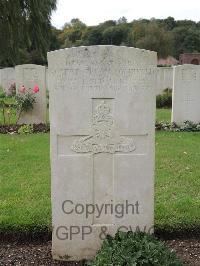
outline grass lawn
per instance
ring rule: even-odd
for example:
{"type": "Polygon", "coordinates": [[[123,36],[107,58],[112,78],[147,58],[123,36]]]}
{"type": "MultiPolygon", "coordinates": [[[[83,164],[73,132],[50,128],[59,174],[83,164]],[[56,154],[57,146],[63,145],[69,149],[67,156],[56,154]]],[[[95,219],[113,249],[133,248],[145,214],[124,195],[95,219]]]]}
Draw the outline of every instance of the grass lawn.
{"type": "Polygon", "coordinates": [[[156,109],[156,121],[162,122],[160,121],[166,122],[170,122],[171,120],[171,109],[167,109],[164,108],[160,109],[156,109]]]}
{"type": "MultiPolygon", "coordinates": [[[[26,136],[14,135],[0,135],[0,231],[11,230],[26,231],[50,229],[51,219],[50,194],[50,174],[49,151],[49,134],[35,134],[26,136]]],[[[200,228],[200,217],[199,213],[200,207],[200,134],[183,132],[182,133],[166,132],[161,131],[156,133],[156,177],[155,200],[155,224],[157,229],[174,230],[187,228],[189,230],[195,227],[200,228]]]]}
{"type": "Polygon", "coordinates": [[[43,229],[50,225],[50,175],[49,152],[49,134],[31,134],[33,135],[19,136],[0,135],[0,213],[0,230],[7,229],[17,230],[24,229],[29,230],[35,228],[35,230],[43,229]]]}

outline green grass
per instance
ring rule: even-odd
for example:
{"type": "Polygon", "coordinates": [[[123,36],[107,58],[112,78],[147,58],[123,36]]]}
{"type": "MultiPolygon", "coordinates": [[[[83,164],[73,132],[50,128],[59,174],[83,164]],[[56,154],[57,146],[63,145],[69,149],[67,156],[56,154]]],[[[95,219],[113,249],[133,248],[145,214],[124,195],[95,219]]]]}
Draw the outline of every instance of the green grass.
{"type": "Polygon", "coordinates": [[[156,134],[156,191],[155,197],[156,203],[155,207],[156,227],[159,228],[166,228],[174,230],[179,229],[183,229],[185,228],[189,230],[196,227],[200,228],[200,217],[199,213],[200,207],[200,133],[192,133],[184,132],[180,133],[158,132],[156,134]]]}
{"type": "MultiPolygon", "coordinates": [[[[5,124],[15,124],[17,119],[16,110],[16,108],[12,106],[16,104],[14,97],[6,97],[4,98],[0,98],[0,103],[3,99],[3,101],[7,106],[9,105],[12,107],[6,107],[4,111],[5,113],[5,124]]],[[[1,107],[0,109],[0,125],[3,124],[4,124],[4,120],[3,111],[1,107]]],[[[0,105],[1,106],[1,103],[0,105]]]]}
{"type": "Polygon", "coordinates": [[[32,134],[34,135],[23,136],[17,135],[19,136],[0,135],[0,203],[0,231],[4,229],[5,230],[40,230],[44,229],[50,225],[50,175],[49,152],[49,134],[32,134]]]}
{"type": "MultiPolygon", "coordinates": [[[[50,174],[49,151],[49,134],[34,134],[25,136],[15,135],[0,135],[0,231],[16,230],[21,231],[43,230],[50,229],[51,221],[50,192],[50,174]]],[[[174,230],[200,228],[200,217],[199,213],[200,205],[200,133],[183,133],[165,132],[161,131],[156,133],[156,174],[155,197],[155,224],[157,229],[174,230]]]]}
{"type": "Polygon", "coordinates": [[[163,108],[161,109],[156,109],[156,121],[161,122],[161,121],[166,122],[170,122],[171,120],[171,109],[163,108]]]}

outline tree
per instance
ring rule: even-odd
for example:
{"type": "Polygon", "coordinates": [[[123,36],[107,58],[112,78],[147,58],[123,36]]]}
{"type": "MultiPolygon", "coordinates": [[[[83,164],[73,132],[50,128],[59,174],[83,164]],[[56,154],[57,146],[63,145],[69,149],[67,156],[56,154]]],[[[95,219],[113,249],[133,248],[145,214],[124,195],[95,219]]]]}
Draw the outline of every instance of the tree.
{"type": "Polygon", "coordinates": [[[164,28],[159,27],[156,22],[152,22],[148,24],[145,29],[145,36],[137,41],[136,43],[136,47],[150,50],[155,51],[157,52],[159,57],[164,57],[164,58],[171,54],[172,48],[172,36],[170,33],[170,32],[165,31],[164,28]]]}
{"type": "Polygon", "coordinates": [[[117,45],[121,45],[126,38],[127,32],[123,26],[123,23],[122,25],[116,26],[112,26],[105,29],[102,34],[103,36],[103,42],[104,44],[117,45]]]}
{"type": "Polygon", "coordinates": [[[0,0],[0,33],[1,37],[0,46],[0,65],[10,66],[21,63],[21,53],[23,49],[29,53],[31,53],[34,51],[40,56],[43,61],[45,61],[46,55],[49,45],[49,41],[51,30],[50,23],[50,19],[52,11],[56,9],[56,4],[57,0],[14,0],[0,0]]]}
{"type": "Polygon", "coordinates": [[[117,24],[126,24],[127,23],[127,19],[123,16],[124,17],[120,17],[117,22],[117,24]]]}
{"type": "Polygon", "coordinates": [[[103,40],[102,32],[102,28],[99,26],[95,26],[97,27],[90,26],[92,27],[88,27],[83,35],[83,45],[97,45],[102,44],[103,40]]]}
{"type": "Polygon", "coordinates": [[[182,53],[187,52],[195,52],[200,51],[200,29],[196,27],[192,26],[193,27],[180,26],[178,27],[177,27],[173,30],[174,42],[174,46],[175,56],[179,57],[178,56],[182,53]]]}
{"type": "Polygon", "coordinates": [[[188,31],[186,36],[185,37],[183,45],[184,45],[184,52],[191,52],[189,53],[196,52],[200,52],[200,29],[196,29],[195,27],[191,27],[188,31]]]}
{"type": "Polygon", "coordinates": [[[83,37],[84,32],[86,29],[86,25],[77,18],[73,18],[70,23],[66,23],[63,28],[62,32],[59,37],[60,40],[62,44],[62,47],[65,47],[78,46],[83,37]]]}
{"type": "Polygon", "coordinates": [[[66,23],[63,28],[51,41],[56,42],[56,38],[58,38],[58,43],[61,43],[62,47],[67,47],[83,45],[119,45],[134,46],[145,49],[153,50],[157,52],[159,57],[167,57],[169,54],[178,58],[180,53],[187,52],[200,52],[200,22],[197,23],[190,20],[182,20],[176,21],[172,16],[165,19],[157,19],[153,18],[149,20],[145,19],[134,20],[128,24],[127,19],[123,17],[118,20],[108,20],[96,26],[87,26],[78,19],[73,19],[70,23],[66,23]]]}
{"type": "Polygon", "coordinates": [[[174,18],[173,17],[169,17],[163,20],[163,21],[166,26],[166,29],[169,30],[174,30],[172,29],[176,27],[176,22],[174,18]]]}

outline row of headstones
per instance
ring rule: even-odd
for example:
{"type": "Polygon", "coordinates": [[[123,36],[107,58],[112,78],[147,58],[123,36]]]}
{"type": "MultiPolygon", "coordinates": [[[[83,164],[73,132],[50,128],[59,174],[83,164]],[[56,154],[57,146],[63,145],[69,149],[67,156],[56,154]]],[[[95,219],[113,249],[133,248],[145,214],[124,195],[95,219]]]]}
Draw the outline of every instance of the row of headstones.
{"type": "MultiPolygon", "coordinates": [[[[50,98],[51,146],[52,198],[53,239],[52,244],[53,258],[64,260],[79,260],[93,257],[107,234],[113,235],[119,230],[129,231],[137,229],[152,233],[154,224],[154,191],[155,107],[155,93],[157,69],[157,54],[153,52],[134,48],[111,46],[90,46],[65,49],[48,53],[48,79],[50,98]]],[[[200,120],[199,114],[200,86],[200,68],[196,66],[179,66],[174,69],[173,115],[192,113],[195,117],[189,116],[190,120],[200,120]]],[[[16,75],[17,89],[21,86],[31,87],[37,83],[41,91],[45,91],[45,68],[37,66],[16,66],[16,75]]],[[[38,104],[44,104],[44,99],[38,104]]],[[[41,97],[46,98],[44,93],[41,97]]]]}
{"type": "MultiPolygon", "coordinates": [[[[156,95],[161,94],[164,89],[173,87],[173,68],[171,67],[158,67],[157,70],[157,80],[156,91],[156,95]]],[[[2,86],[6,91],[9,95],[8,89],[12,83],[13,84],[15,81],[15,68],[9,67],[11,68],[8,68],[0,69],[0,86],[2,86]]],[[[25,65],[24,64],[24,68],[26,68],[30,67],[30,65],[25,65]]],[[[46,68],[47,74],[46,72],[46,77],[48,77],[48,72],[48,68],[46,68]]],[[[35,65],[31,65],[33,68],[34,66],[35,65]]],[[[48,82],[48,78],[46,79],[48,82]]]]}
{"type": "MultiPolygon", "coordinates": [[[[173,88],[173,94],[172,121],[179,124],[186,120],[198,123],[200,120],[200,66],[190,65],[181,65],[183,66],[171,67],[161,67],[157,68],[156,81],[156,95],[161,93],[166,88],[173,88]]],[[[33,110],[27,113],[23,113],[19,121],[20,124],[46,123],[47,108],[46,107],[46,88],[49,88],[48,83],[50,79],[48,77],[48,70],[45,66],[31,65],[20,65],[13,68],[0,69],[0,86],[8,90],[9,86],[16,81],[17,90],[23,85],[28,88],[38,84],[40,90],[36,97],[36,103],[33,110]]]]}

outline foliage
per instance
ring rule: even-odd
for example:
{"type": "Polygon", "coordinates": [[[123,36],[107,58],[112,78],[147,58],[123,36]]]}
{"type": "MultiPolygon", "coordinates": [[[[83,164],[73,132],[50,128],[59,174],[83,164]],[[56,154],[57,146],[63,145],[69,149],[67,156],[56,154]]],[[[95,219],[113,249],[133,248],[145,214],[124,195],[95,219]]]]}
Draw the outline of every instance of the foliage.
{"type": "Polygon", "coordinates": [[[2,87],[0,85],[0,98],[5,98],[6,95],[2,87]]]}
{"type": "Polygon", "coordinates": [[[26,89],[23,85],[19,90],[19,92],[16,96],[16,103],[18,114],[18,116],[17,123],[22,113],[23,112],[27,112],[33,109],[34,105],[35,101],[36,103],[35,93],[37,93],[39,92],[39,88],[36,84],[33,89],[29,88],[30,89],[26,89]]]}
{"type": "Polygon", "coordinates": [[[153,21],[149,23],[148,23],[145,28],[144,36],[137,41],[136,43],[136,47],[142,48],[158,52],[159,57],[166,57],[171,53],[172,47],[172,34],[164,29],[165,28],[160,28],[158,24],[154,21],[153,21]]]}
{"type": "Polygon", "coordinates": [[[52,11],[56,9],[56,0],[22,0],[0,0],[0,34],[3,41],[0,42],[0,66],[10,66],[25,63],[32,62],[30,55],[35,51],[40,58],[40,61],[45,62],[46,58],[46,53],[49,47],[49,43],[51,32],[50,23],[50,19],[52,11]]]}
{"type": "Polygon", "coordinates": [[[46,51],[69,47],[85,45],[122,45],[147,49],[158,52],[158,57],[164,58],[168,56],[173,56],[178,58],[181,53],[193,52],[200,52],[200,23],[189,20],[176,20],[172,17],[161,19],[141,19],[128,22],[124,16],[118,20],[109,20],[94,26],[88,26],[77,18],[72,19],[70,22],[65,23],[61,30],[51,26],[50,21],[51,12],[56,8],[56,0],[45,0],[41,1],[37,0],[33,1],[27,0],[23,1],[19,0],[14,1],[10,0],[2,0],[0,3],[0,34],[5,41],[0,43],[0,66],[11,66],[17,64],[31,63],[40,64],[46,63],[46,51]]]}
{"type": "Polygon", "coordinates": [[[124,16],[117,21],[111,20],[106,21],[96,26],[88,26],[82,22],[78,18],[70,20],[72,21],[65,24],[62,30],[55,32],[55,28],[53,28],[54,33],[53,46],[56,44],[56,50],[59,44],[61,48],[84,45],[121,45],[132,46],[156,51],[159,57],[165,58],[169,55],[179,58],[180,53],[189,52],[200,52],[200,24],[189,20],[180,20],[176,21],[172,16],[165,19],[145,19],[133,20],[129,24],[124,16]]]}
{"type": "Polygon", "coordinates": [[[159,130],[171,131],[178,132],[200,132],[200,123],[196,124],[190,121],[183,121],[185,122],[181,125],[177,125],[176,123],[164,122],[161,121],[161,122],[156,123],[156,129],[159,130]]]}
{"type": "Polygon", "coordinates": [[[16,106],[15,99],[16,98],[12,97],[5,96],[4,98],[0,98],[0,124],[7,125],[5,124],[9,125],[15,121],[16,115],[16,106]]]}
{"type": "Polygon", "coordinates": [[[163,107],[167,108],[171,108],[172,106],[172,90],[170,89],[165,89],[163,93],[164,94],[157,95],[156,98],[156,107],[159,108],[163,108],[163,107]]]}
{"type": "Polygon", "coordinates": [[[177,27],[174,28],[172,32],[174,41],[174,56],[178,56],[179,54],[188,52],[191,53],[196,52],[200,52],[200,25],[196,24],[189,25],[185,24],[187,25],[181,25],[177,27]]]}
{"type": "MultiPolygon", "coordinates": [[[[46,133],[50,131],[50,125],[45,123],[41,123],[39,124],[33,124],[31,130],[30,127],[26,128],[27,127],[23,127],[22,131],[22,135],[26,130],[26,133],[46,133]]],[[[21,132],[21,130],[19,131],[22,125],[16,124],[12,124],[8,125],[6,124],[4,125],[0,125],[0,134],[16,134],[16,133],[20,134],[21,132]]]]}
{"type": "Polygon", "coordinates": [[[5,109],[6,111],[5,107],[5,103],[3,99],[0,99],[0,109],[2,112],[3,120],[3,124],[7,123],[6,122],[5,109]]]}
{"type": "Polygon", "coordinates": [[[35,98],[31,92],[27,91],[26,93],[22,94],[18,94],[16,95],[17,107],[20,111],[28,112],[29,111],[34,108],[33,107],[35,102],[35,98]]]}
{"type": "Polygon", "coordinates": [[[18,130],[18,134],[32,134],[33,132],[33,125],[24,125],[20,126],[20,128],[18,130]]]}
{"type": "Polygon", "coordinates": [[[70,23],[66,23],[63,28],[63,30],[60,35],[59,38],[63,44],[63,47],[67,47],[76,46],[78,45],[80,40],[82,39],[85,30],[87,26],[78,19],[72,19],[70,23]]]}
{"type": "Polygon", "coordinates": [[[150,266],[148,265],[161,266],[179,266],[183,265],[180,261],[176,256],[175,252],[170,251],[164,244],[165,243],[160,242],[152,236],[144,233],[139,233],[127,232],[129,233],[122,232],[118,232],[115,237],[107,236],[103,243],[101,248],[98,252],[94,260],[87,265],[94,266],[109,266],[139,265],[150,266]]]}

